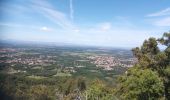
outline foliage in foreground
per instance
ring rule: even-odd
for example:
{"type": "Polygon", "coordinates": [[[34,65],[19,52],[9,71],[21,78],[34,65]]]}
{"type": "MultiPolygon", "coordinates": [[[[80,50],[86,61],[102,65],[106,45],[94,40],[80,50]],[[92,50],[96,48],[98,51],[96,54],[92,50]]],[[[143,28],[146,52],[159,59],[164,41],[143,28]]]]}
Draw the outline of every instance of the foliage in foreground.
{"type": "Polygon", "coordinates": [[[135,66],[129,69],[126,74],[120,77],[119,79],[117,91],[117,94],[121,99],[126,100],[161,100],[159,99],[166,100],[170,100],[170,32],[168,33],[164,33],[163,37],[159,39],[152,38],[148,38],[150,39],[144,41],[143,45],[139,48],[139,47],[132,49],[134,56],[137,58],[138,62],[135,66]],[[159,49],[158,44],[161,44],[161,46],[166,46],[166,48],[162,51],[159,49]]]}
{"type": "Polygon", "coordinates": [[[160,77],[158,77],[158,73],[148,69],[142,69],[142,70],[138,68],[133,68],[128,71],[127,75],[123,76],[119,78],[120,83],[119,85],[119,89],[118,89],[122,99],[125,100],[134,100],[132,99],[141,100],[148,100],[146,99],[158,100],[162,97],[163,93],[163,87],[164,89],[163,83],[160,77]]]}

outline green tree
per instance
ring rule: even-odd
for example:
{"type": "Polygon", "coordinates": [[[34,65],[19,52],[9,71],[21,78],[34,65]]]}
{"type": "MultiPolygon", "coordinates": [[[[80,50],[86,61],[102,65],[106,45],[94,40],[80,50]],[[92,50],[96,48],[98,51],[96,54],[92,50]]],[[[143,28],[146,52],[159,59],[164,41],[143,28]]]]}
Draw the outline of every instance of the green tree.
{"type": "Polygon", "coordinates": [[[36,86],[32,86],[28,91],[29,96],[31,100],[53,100],[56,98],[54,97],[55,93],[54,90],[50,89],[51,88],[44,85],[34,85],[36,86]]]}
{"type": "Polygon", "coordinates": [[[113,88],[110,87],[109,89],[106,85],[106,83],[105,85],[102,81],[98,80],[96,80],[92,82],[90,86],[89,86],[85,92],[85,95],[84,93],[86,100],[114,100],[115,99],[113,95],[113,88]]]}
{"type": "Polygon", "coordinates": [[[119,84],[117,93],[120,94],[120,98],[124,100],[160,100],[161,97],[162,99],[163,93],[163,87],[164,89],[163,83],[157,72],[155,72],[149,69],[144,69],[142,70],[136,67],[137,68],[134,68],[130,69],[126,75],[120,77],[119,80],[120,84],[119,84]]]}
{"type": "Polygon", "coordinates": [[[166,100],[170,100],[170,57],[170,32],[167,32],[163,34],[162,38],[157,39],[155,38],[149,38],[149,39],[144,41],[143,45],[141,47],[137,47],[133,49],[132,50],[133,53],[136,58],[137,58],[138,62],[136,65],[126,72],[128,73],[128,74],[119,79],[119,87],[121,87],[122,88],[118,88],[118,93],[120,93],[120,96],[126,98],[130,99],[131,98],[139,100],[139,99],[143,97],[146,99],[156,99],[155,96],[156,94],[156,97],[161,97],[161,95],[162,93],[162,97],[166,99],[166,100]],[[150,84],[152,86],[155,86],[160,87],[158,88],[163,90],[156,91],[155,90],[154,88],[146,88],[147,89],[145,93],[138,91],[142,91],[142,87],[143,88],[150,84]],[[133,85],[131,83],[134,81],[142,86],[140,88],[133,86],[136,88],[134,89],[128,87],[124,87],[124,85],[129,86],[133,85]],[[163,50],[159,50],[158,44],[159,45],[167,47],[163,50]],[[146,73],[141,75],[140,77],[136,77],[137,74],[143,72],[141,73],[146,73]],[[164,84],[158,84],[157,85],[156,80],[164,84]],[[126,93],[119,92],[121,91],[132,91],[130,92],[124,92],[126,93]],[[132,94],[136,92],[133,91],[139,92],[139,94],[132,94]],[[142,82],[149,83],[149,84],[142,84],[142,82]],[[151,95],[153,94],[149,91],[154,91],[156,92],[153,92],[154,95],[151,95]],[[149,76],[149,78],[152,77],[152,79],[148,79],[149,76]],[[147,96],[145,95],[149,95],[149,97],[147,96]],[[147,76],[145,75],[148,75],[148,78],[147,76]],[[145,77],[145,79],[142,78],[145,77]],[[139,90],[134,90],[137,89],[139,90]]]}
{"type": "Polygon", "coordinates": [[[86,84],[85,80],[80,77],[78,80],[77,85],[77,86],[79,90],[79,91],[84,92],[82,91],[86,90],[86,84]]]}

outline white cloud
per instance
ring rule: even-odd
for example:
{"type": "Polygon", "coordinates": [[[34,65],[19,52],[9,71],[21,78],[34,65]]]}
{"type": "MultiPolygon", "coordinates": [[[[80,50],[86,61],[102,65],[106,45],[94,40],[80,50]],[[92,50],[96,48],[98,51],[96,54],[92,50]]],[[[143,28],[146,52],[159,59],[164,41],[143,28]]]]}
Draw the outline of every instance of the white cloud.
{"type": "Polygon", "coordinates": [[[154,22],[155,25],[160,26],[170,26],[170,17],[165,17],[167,18],[163,18],[158,20],[154,22]]]}
{"type": "Polygon", "coordinates": [[[102,31],[107,31],[111,29],[111,23],[108,22],[106,23],[101,24],[100,29],[102,31]]]}
{"type": "Polygon", "coordinates": [[[146,16],[150,17],[154,17],[161,16],[170,15],[170,7],[168,8],[167,8],[158,12],[149,14],[146,16]]]}
{"type": "Polygon", "coordinates": [[[74,17],[74,14],[73,16],[74,12],[73,5],[73,0],[70,0],[70,17],[73,21],[74,17]]]}
{"type": "Polygon", "coordinates": [[[159,11],[155,13],[152,13],[148,15],[146,16],[152,18],[150,19],[151,23],[152,24],[156,26],[163,27],[165,27],[170,26],[170,7],[168,8],[167,8],[163,10],[159,11]]]}
{"type": "Polygon", "coordinates": [[[81,30],[77,29],[72,30],[77,33],[80,32],[80,31],[81,30]]]}
{"type": "Polygon", "coordinates": [[[22,27],[24,26],[19,24],[13,23],[4,23],[0,22],[0,26],[11,27],[22,27]]]}
{"type": "Polygon", "coordinates": [[[53,31],[51,29],[45,26],[44,26],[39,29],[42,31],[48,32],[53,31]]]}
{"type": "Polygon", "coordinates": [[[33,5],[32,7],[44,16],[48,18],[50,20],[58,25],[64,29],[69,30],[71,30],[75,28],[75,27],[71,21],[67,18],[66,14],[62,12],[55,9],[54,8],[54,7],[44,0],[42,0],[38,2],[38,0],[37,1],[33,1],[33,5]]]}
{"type": "Polygon", "coordinates": [[[99,23],[93,26],[88,29],[86,29],[87,32],[96,33],[101,33],[106,32],[112,29],[112,26],[110,22],[102,22],[104,23],[99,23]]]}

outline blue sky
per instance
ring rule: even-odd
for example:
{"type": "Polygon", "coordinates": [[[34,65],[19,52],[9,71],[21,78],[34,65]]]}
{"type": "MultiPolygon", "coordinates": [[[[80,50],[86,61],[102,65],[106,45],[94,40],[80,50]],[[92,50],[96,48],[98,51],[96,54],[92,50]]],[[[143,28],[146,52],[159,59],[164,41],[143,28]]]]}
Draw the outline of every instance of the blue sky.
{"type": "Polygon", "coordinates": [[[161,37],[162,33],[170,30],[170,0],[0,0],[0,10],[1,14],[0,21],[0,35],[1,39],[6,40],[12,40],[44,42],[69,43],[81,45],[101,46],[122,47],[133,47],[141,45],[142,42],[149,37],[161,37]]]}

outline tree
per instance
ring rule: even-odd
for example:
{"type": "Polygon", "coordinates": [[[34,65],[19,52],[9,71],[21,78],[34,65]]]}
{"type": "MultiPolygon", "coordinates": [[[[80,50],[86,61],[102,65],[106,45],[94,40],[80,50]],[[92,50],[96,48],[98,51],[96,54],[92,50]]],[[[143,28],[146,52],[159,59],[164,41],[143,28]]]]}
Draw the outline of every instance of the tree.
{"type": "Polygon", "coordinates": [[[92,82],[90,86],[89,86],[85,92],[86,97],[85,95],[86,100],[114,100],[115,99],[113,95],[113,89],[112,88],[108,88],[103,82],[99,80],[96,80],[92,82]]]}
{"type": "Polygon", "coordinates": [[[117,93],[120,94],[120,98],[124,100],[160,100],[160,99],[163,95],[163,87],[164,89],[163,83],[157,72],[155,72],[149,69],[146,69],[142,70],[136,67],[137,68],[134,68],[130,69],[126,75],[120,77],[119,80],[120,84],[119,84],[117,93]]]}
{"type": "Polygon", "coordinates": [[[166,100],[170,100],[170,32],[165,32],[162,37],[162,38],[157,39],[152,37],[147,40],[146,39],[141,47],[137,47],[133,49],[132,50],[134,56],[138,59],[138,63],[133,67],[129,70],[127,72],[128,74],[124,76],[122,76],[119,80],[119,84],[118,93],[120,93],[120,96],[124,98],[131,98],[139,100],[141,98],[149,99],[153,99],[155,94],[157,97],[161,97],[161,94],[166,100]],[[153,88],[146,88],[146,90],[145,92],[141,92],[143,88],[144,88],[149,85],[154,87],[155,86],[159,87],[159,89],[161,90],[157,91],[153,88]],[[158,46],[159,44],[166,47],[166,49],[161,51],[158,46]],[[138,84],[138,85],[140,88],[133,86],[131,83],[135,83],[134,85],[138,84]],[[135,76],[141,73],[141,76],[135,76]],[[134,91],[136,91],[137,94],[136,95],[134,91]],[[123,91],[126,93],[121,92],[119,91],[123,91]],[[158,81],[158,83],[162,83],[161,84],[157,84],[158,81]],[[127,91],[132,91],[130,92],[125,92],[127,91]],[[147,84],[143,84],[143,82],[145,83],[147,84]],[[145,95],[149,95],[149,97],[147,96],[145,95]],[[163,87],[162,85],[163,82],[163,87]],[[151,94],[153,93],[154,95],[151,94]],[[162,93],[163,91],[163,95],[162,93]]]}
{"type": "Polygon", "coordinates": [[[86,90],[86,85],[85,80],[80,77],[78,80],[77,85],[77,86],[79,90],[79,91],[83,91],[86,90]]]}
{"type": "Polygon", "coordinates": [[[37,100],[54,100],[55,99],[53,95],[54,95],[53,89],[52,91],[49,87],[48,87],[44,85],[36,85],[34,86],[33,86],[29,89],[31,90],[28,90],[29,95],[30,99],[37,100]]]}

